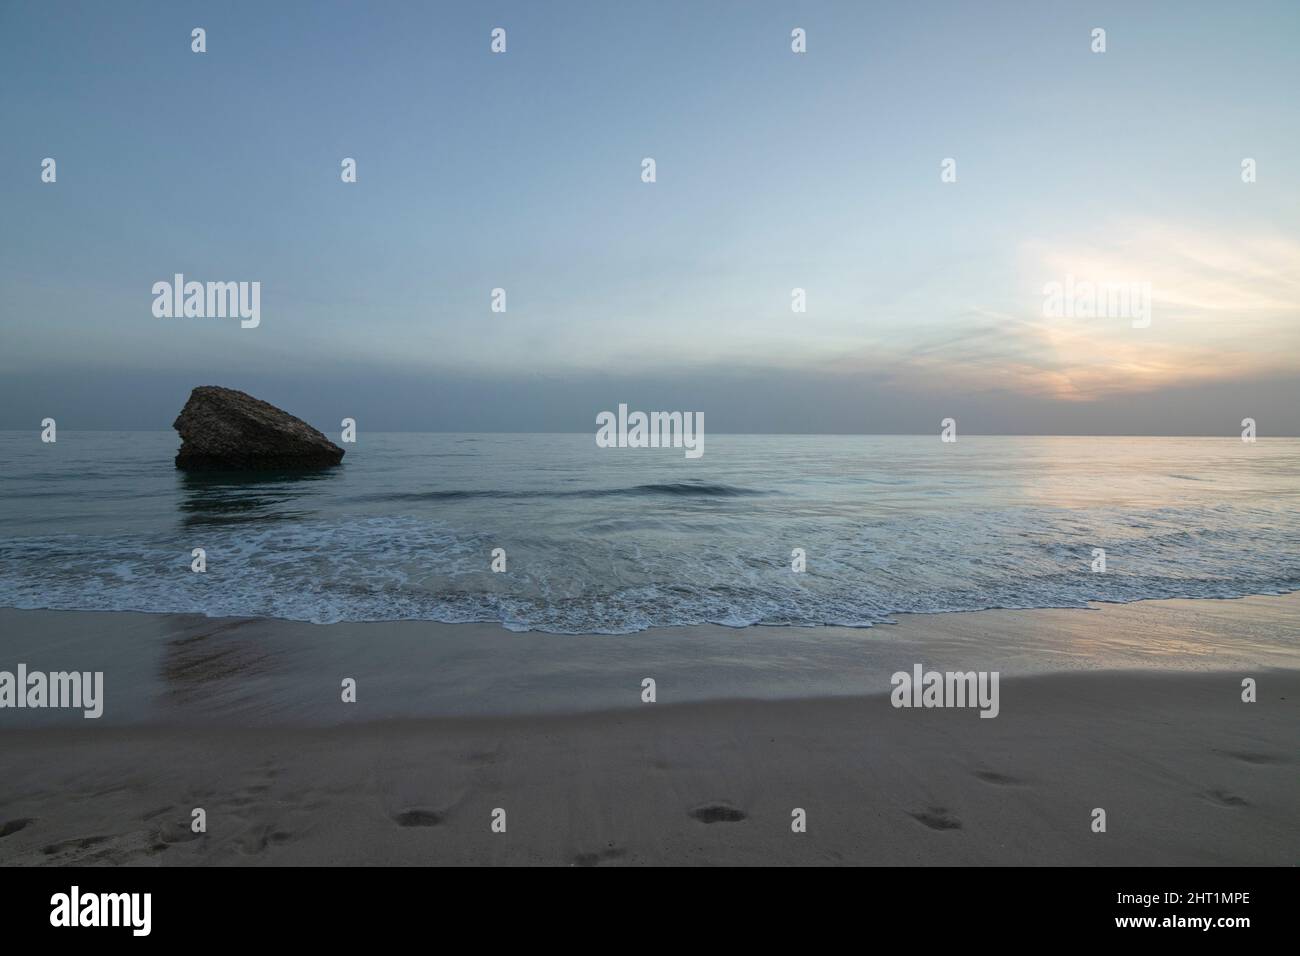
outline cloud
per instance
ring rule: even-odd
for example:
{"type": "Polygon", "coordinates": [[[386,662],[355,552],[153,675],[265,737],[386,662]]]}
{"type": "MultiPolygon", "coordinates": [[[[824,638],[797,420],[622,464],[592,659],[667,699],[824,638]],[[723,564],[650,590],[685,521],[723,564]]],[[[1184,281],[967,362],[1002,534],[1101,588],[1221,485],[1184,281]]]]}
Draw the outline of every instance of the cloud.
{"type": "Polygon", "coordinates": [[[1295,372],[1300,365],[1300,242],[1274,234],[1244,234],[1144,222],[1112,226],[1101,240],[1035,240],[1021,245],[1022,293],[1041,308],[1045,284],[1073,279],[1099,285],[1141,283],[1151,288],[1151,325],[1138,329],[1126,318],[1046,318],[1027,309],[1015,317],[1003,316],[999,329],[1028,360],[1029,373],[1008,369],[1030,393],[1075,400],[1258,376],[1273,376],[1295,372]]]}
{"type": "MultiPolygon", "coordinates": [[[[860,374],[884,370],[892,381],[921,390],[939,388],[969,393],[1006,392],[1070,402],[1091,402],[1106,398],[1214,383],[1293,375],[1300,371],[1300,241],[1270,233],[1243,234],[1143,222],[1110,225],[1099,238],[1034,239],[1019,246],[1015,283],[1006,307],[972,304],[963,314],[889,331],[876,342],[827,362],[827,371],[860,374]],[[1150,326],[1135,328],[1131,313],[1104,317],[1050,317],[1044,313],[1045,286],[1069,281],[1104,286],[1139,284],[1150,289],[1150,326]]],[[[981,289],[979,302],[997,301],[997,289],[981,289]]]]}

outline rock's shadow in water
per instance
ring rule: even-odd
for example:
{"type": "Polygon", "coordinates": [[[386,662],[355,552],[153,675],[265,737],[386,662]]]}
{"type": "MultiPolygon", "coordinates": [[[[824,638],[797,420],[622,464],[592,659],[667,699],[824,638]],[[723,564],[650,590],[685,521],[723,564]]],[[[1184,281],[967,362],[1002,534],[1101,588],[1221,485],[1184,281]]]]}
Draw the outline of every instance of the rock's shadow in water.
{"type": "Polygon", "coordinates": [[[180,513],[185,527],[222,525],[300,519],[311,515],[314,510],[307,506],[309,499],[325,490],[326,484],[341,473],[338,467],[285,471],[241,471],[235,472],[178,470],[180,513]]]}

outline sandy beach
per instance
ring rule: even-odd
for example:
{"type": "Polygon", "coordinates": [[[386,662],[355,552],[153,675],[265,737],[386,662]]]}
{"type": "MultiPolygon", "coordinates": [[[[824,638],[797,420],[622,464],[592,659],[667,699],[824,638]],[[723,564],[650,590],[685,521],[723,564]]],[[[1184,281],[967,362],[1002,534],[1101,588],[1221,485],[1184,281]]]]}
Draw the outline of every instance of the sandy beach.
{"type": "MultiPolygon", "coordinates": [[[[1147,602],[1089,610],[998,612],[913,617],[857,635],[902,665],[922,643],[943,648],[945,632],[1006,649],[1019,636],[1075,648],[1073,672],[1009,674],[1002,680],[1000,716],[981,720],[973,709],[896,710],[876,677],[878,692],[761,699],[690,700],[593,709],[575,695],[570,710],[369,720],[353,715],[345,723],[262,718],[249,725],[247,709],[204,710],[193,695],[172,706],[210,715],[203,720],[73,721],[19,728],[0,713],[0,863],[7,865],[516,864],[566,865],[761,864],[1293,865],[1300,854],[1295,740],[1300,739],[1300,669],[1284,664],[1294,639],[1296,595],[1227,602],[1147,602]],[[1155,654],[1149,668],[1099,669],[1096,647],[1109,647],[1119,633],[1155,654]],[[1242,635],[1272,635],[1253,667],[1242,635]],[[1242,677],[1257,680],[1258,702],[1241,701],[1242,677]],[[205,809],[207,833],[191,833],[191,812],[205,809]],[[1092,832],[1094,808],[1106,811],[1106,833],[1092,832]],[[806,833],[791,830],[795,808],[806,812],[806,833]],[[505,810],[505,833],[491,829],[495,810],[505,810]],[[1160,667],[1160,645],[1168,645],[1171,667],[1160,667]],[[1202,650],[1193,658],[1180,648],[1190,640],[1202,650]]],[[[99,618],[101,630],[138,627],[137,615],[62,615],[63,621],[99,618]]],[[[179,622],[218,641],[229,621],[179,622]]],[[[57,630],[58,613],[8,611],[7,626],[33,614],[57,630]]],[[[543,635],[503,635],[516,649],[543,635]]],[[[519,709],[524,696],[496,701],[503,710],[519,709]]],[[[252,625],[270,634],[289,625],[264,621],[252,625]]],[[[637,671],[611,664],[608,680],[637,671]]]]}

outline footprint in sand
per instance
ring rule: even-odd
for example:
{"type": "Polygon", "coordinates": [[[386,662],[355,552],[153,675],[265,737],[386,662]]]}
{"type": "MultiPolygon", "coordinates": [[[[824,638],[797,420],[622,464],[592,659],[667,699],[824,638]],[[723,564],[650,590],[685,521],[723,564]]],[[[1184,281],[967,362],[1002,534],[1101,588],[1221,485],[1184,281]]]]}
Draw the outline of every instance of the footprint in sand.
{"type": "Polygon", "coordinates": [[[1275,755],[1252,752],[1239,752],[1219,751],[1227,756],[1240,761],[1255,765],[1260,765],[1277,764],[1285,761],[1282,757],[1275,755]]]}
{"type": "Polygon", "coordinates": [[[992,771],[978,770],[974,775],[981,780],[991,784],[1003,786],[1014,786],[1023,783],[1019,779],[992,771]]]}
{"type": "Polygon", "coordinates": [[[263,852],[271,845],[284,843],[292,839],[292,834],[283,831],[275,830],[268,826],[252,828],[244,837],[242,843],[242,848],[246,853],[255,854],[263,852]]]}
{"type": "Polygon", "coordinates": [[[701,822],[708,824],[720,822],[738,822],[746,819],[746,815],[743,811],[724,804],[709,804],[689,811],[689,816],[701,822]]]}
{"type": "Polygon", "coordinates": [[[963,826],[959,819],[949,816],[945,807],[931,807],[924,811],[913,812],[909,811],[909,815],[927,827],[934,830],[946,830],[959,829],[963,826]]]}
{"type": "Polygon", "coordinates": [[[205,834],[193,831],[190,823],[179,824],[174,822],[167,822],[154,831],[154,846],[156,847],[160,844],[165,846],[197,840],[205,834]]]}
{"type": "Polygon", "coordinates": [[[607,849],[593,853],[581,853],[574,856],[571,860],[572,865],[585,867],[596,866],[605,861],[621,858],[626,855],[626,849],[615,847],[611,844],[607,849]]]}
{"type": "Polygon", "coordinates": [[[32,818],[20,818],[8,821],[0,825],[0,839],[20,831],[36,821],[32,818]]]}
{"type": "Polygon", "coordinates": [[[1219,806],[1226,807],[1242,807],[1250,805],[1248,801],[1241,797],[1222,790],[1213,790],[1202,794],[1203,798],[1219,806]]]}
{"type": "Polygon", "coordinates": [[[98,835],[89,837],[72,839],[48,845],[43,848],[43,853],[48,856],[53,856],[67,851],[88,849],[109,840],[111,836],[105,835],[98,835]]]}
{"type": "Polygon", "coordinates": [[[421,808],[413,808],[402,811],[392,818],[400,827],[431,827],[441,824],[443,817],[439,813],[421,808]]]}

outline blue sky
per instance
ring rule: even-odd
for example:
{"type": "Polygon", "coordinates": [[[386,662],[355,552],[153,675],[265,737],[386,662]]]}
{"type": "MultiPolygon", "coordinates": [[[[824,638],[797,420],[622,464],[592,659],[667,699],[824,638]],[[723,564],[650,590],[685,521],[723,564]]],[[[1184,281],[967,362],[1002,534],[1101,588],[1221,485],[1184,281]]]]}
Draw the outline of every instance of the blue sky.
{"type": "Polygon", "coordinates": [[[1226,433],[1251,414],[1264,434],[1300,434],[1300,108],[1300,6],[1294,3],[558,3],[0,3],[0,426],[27,427],[53,413],[64,427],[166,427],[194,384],[230,384],[329,423],[347,413],[375,428],[588,430],[597,411],[618,405],[705,410],[715,431],[936,431],[938,415],[957,414],[969,432],[1226,433]],[[246,331],[227,319],[155,319],[150,287],[180,271],[189,279],[261,281],[262,325],[246,331]],[[1152,284],[1151,328],[1108,317],[1065,321],[1042,315],[1042,284],[1065,276],[1152,284]],[[508,52],[490,54],[489,31],[507,29],[508,52]],[[357,159],[358,183],[340,182],[341,158],[357,159]],[[808,53],[790,52],[790,29],[807,30],[808,53]],[[190,52],[190,30],[206,28],[208,53],[190,52]],[[56,158],[58,183],[40,182],[40,161],[56,158]],[[489,311],[492,288],[507,289],[508,312],[489,311]],[[1089,51],[1092,28],[1107,29],[1107,52],[1089,51]],[[940,161],[956,158],[957,182],[940,183],[940,161]],[[791,313],[793,287],[807,289],[808,312],[791,313]],[[1257,160],[1258,182],[1241,183],[1242,158],[1257,160]],[[658,182],[640,182],[645,156],[656,159],[658,182]]]}

